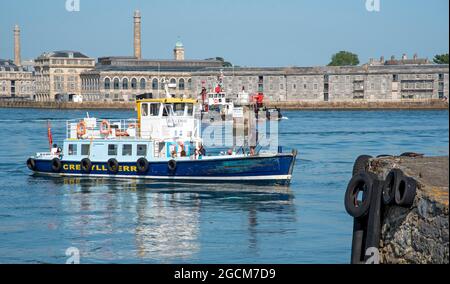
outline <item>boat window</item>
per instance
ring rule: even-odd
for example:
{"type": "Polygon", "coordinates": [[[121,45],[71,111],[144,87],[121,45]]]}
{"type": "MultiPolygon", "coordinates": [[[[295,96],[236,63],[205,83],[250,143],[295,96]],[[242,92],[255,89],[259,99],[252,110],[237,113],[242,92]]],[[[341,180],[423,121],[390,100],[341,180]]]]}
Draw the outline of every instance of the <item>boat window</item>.
{"type": "Polygon", "coordinates": [[[169,106],[168,105],[164,105],[163,114],[164,117],[167,117],[168,116],[169,106]]]}
{"type": "Polygon", "coordinates": [[[141,109],[141,116],[148,116],[148,104],[144,104],[146,103],[142,104],[141,109]]]}
{"type": "Polygon", "coordinates": [[[158,116],[159,114],[160,105],[158,104],[151,104],[150,107],[150,115],[153,116],[158,116]]]}
{"type": "Polygon", "coordinates": [[[147,145],[143,145],[145,144],[141,145],[137,145],[137,156],[147,156],[147,145]]]}
{"type": "Polygon", "coordinates": [[[124,146],[123,144],[122,152],[122,156],[132,156],[132,145],[130,144],[125,144],[124,146]]]}
{"type": "Polygon", "coordinates": [[[185,106],[185,104],[183,103],[177,103],[173,105],[174,115],[177,116],[184,116],[185,106]]]}
{"type": "Polygon", "coordinates": [[[187,115],[189,116],[193,116],[194,108],[193,104],[188,104],[187,107],[187,115]]]}
{"type": "Polygon", "coordinates": [[[85,144],[81,145],[81,155],[84,156],[88,156],[90,153],[90,145],[88,144],[85,144]]]}
{"type": "Polygon", "coordinates": [[[68,155],[71,156],[76,156],[77,154],[77,144],[69,144],[68,151],[68,155]]]}
{"type": "Polygon", "coordinates": [[[118,146],[115,144],[109,144],[108,147],[108,155],[111,156],[117,156],[117,154],[118,146]]]}

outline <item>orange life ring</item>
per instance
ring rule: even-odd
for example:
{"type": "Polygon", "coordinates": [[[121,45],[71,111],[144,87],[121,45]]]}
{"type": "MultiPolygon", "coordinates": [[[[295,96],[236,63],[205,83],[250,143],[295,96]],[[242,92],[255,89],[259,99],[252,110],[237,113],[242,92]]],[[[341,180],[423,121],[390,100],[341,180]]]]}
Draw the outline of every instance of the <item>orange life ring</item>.
{"type": "Polygon", "coordinates": [[[77,125],[77,134],[79,138],[84,136],[85,134],[86,136],[87,130],[87,125],[85,121],[80,121],[77,125]]]}
{"type": "Polygon", "coordinates": [[[103,135],[109,135],[111,132],[111,126],[109,122],[110,121],[104,120],[103,120],[100,125],[100,133],[103,135]]]}
{"type": "Polygon", "coordinates": [[[119,137],[129,137],[130,135],[125,131],[116,131],[116,136],[119,137]]]}

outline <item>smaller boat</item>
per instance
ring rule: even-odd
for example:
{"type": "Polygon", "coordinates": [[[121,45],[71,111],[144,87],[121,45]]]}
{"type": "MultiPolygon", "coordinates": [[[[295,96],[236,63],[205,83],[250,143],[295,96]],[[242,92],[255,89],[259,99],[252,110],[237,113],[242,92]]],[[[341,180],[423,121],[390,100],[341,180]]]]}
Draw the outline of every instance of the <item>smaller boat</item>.
{"type": "Polygon", "coordinates": [[[212,89],[209,93],[205,87],[202,88],[201,96],[202,104],[202,119],[206,117],[212,122],[219,118],[223,121],[229,121],[233,119],[234,107],[234,103],[232,99],[228,97],[224,89],[223,84],[223,75],[221,72],[221,75],[217,77],[217,83],[213,90],[212,89]]]}

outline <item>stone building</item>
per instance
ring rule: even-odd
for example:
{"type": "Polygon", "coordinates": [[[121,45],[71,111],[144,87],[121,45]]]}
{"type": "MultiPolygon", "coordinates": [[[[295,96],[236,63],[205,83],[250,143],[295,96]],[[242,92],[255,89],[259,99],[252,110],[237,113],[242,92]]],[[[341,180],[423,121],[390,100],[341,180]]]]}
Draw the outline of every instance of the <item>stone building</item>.
{"type": "Polygon", "coordinates": [[[193,94],[192,79],[192,74],[198,70],[206,68],[217,68],[222,65],[222,61],[209,60],[140,60],[134,57],[108,57],[99,59],[95,69],[81,73],[81,75],[83,101],[119,101],[124,102],[131,101],[135,101],[137,95],[146,93],[151,94],[155,98],[166,94],[163,88],[163,80],[167,80],[167,82],[177,87],[171,89],[171,94],[179,97],[186,96],[190,96],[193,94]]]}
{"type": "Polygon", "coordinates": [[[210,90],[214,88],[217,77],[223,71],[225,88],[228,93],[235,94],[244,89],[250,93],[264,93],[266,100],[273,101],[297,101],[319,102],[328,101],[332,102],[347,101],[389,101],[441,99],[448,96],[448,65],[437,65],[415,55],[410,60],[405,53],[399,61],[392,57],[386,61],[382,56],[380,60],[371,59],[367,64],[360,66],[336,67],[300,67],[278,68],[243,68],[223,67],[223,62],[215,60],[186,60],[184,45],[179,41],[175,44],[173,60],[141,60],[141,14],[137,10],[134,15],[134,57],[111,57],[99,58],[95,69],[81,73],[82,87],[81,91],[84,101],[134,101],[137,95],[150,92],[154,98],[164,94],[161,82],[165,79],[177,88],[172,89],[172,96],[187,96],[197,98],[203,86],[210,90]]]}
{"type": "MultiPolygon", "coordinates": [[[[267,68],[223,67],[223,62],[219,60],[186,60],[184,45],[178,40],[173,50],[173,60],[154,60],[142,59],[141,34],[142,19],[140,11],[136,11],[133,16],[134,49],[133,56],[99,58],[98,62],[79,52],[65,51],[45,53],[35,60],[35,101],[71,100],[74,96],[81,96],[84,101],[110,101],[127,102],[134,101],[138,94],[151,94],[154,98],[164,95],[162,83],[165,79],[176,88],[171,88],[172,95],[197,98],[203,86],[213,90],[217,76],[223,72],[226,92],[233,95],[244,89],[250,93],[264,93],[266,101],[274,101],[297,102],[301,101],[310,102],[387,101],[442,99],[449,97],[449,66],[433,64],[426,59],[414,55],[410,60],[405,53],[398,61],[394,56],[387,60],[383,57],[379,60],[371,59],[367,64],[360,66],[332,67],[289,67],[267,68]]],[[[20,29],[16,26],[14,30],[15,48],[15,60],[20,62],[20,29]]],[[[1,83],[6,86],[0,90],[12,90],[11,83],[1,83]]],[[[15,64],[17,71],[20,64],[15,64]]],[[[5,96],[10,95],[5,91],[5,96]]]]}
{"type": "Polygon", "coordinates": [[[184,45],[180,42],[182,41],[178,41],[176,44],[174,51],[174,60],[180,61],[181,60],[185,60],[185,54],[184,45]]]}
{"type": "Polygon", "coordinates": [[[35,60],[35,73],[36,87],[35,100],[38,101],[71,100],[76,96],[81,96],[81,81],[80,74],[85,71],[92,70],[95,66],[95,59],[89,57],[77,51],[55,51],[57,52],[44,53],[35,60]]]}
{"type": "Polygon", "coordinates": [[[14,38],[14,62],[11,60],[0,59],[0,99],[28,99],[33,97],[34,91],[34,76],[32,68],[28,66],[23,66],[21,59],[20,27],[16,25],[13,30],[14,38]]]}
{"type": "Polygon", "coordinates": [[[4,60],[0,59],[0,99],[32,99],[34,92],[34,79],[33,72],[26,67],[20,66],[15,65],[11,60],[4,60]]]}
{"type": "Polygon", "coordinates": [[[449,96],[449,72],[448,65],[440,65],[427,63],[423,60],[416,59],[416,61],[409,62],[401,61],[396,64],[391,61],[380,64],[368,64],[361,66],[337,67],[300,67],[278,68],[234,68],[206,69],[195,72],[192,76],[194,94],[199,94],[203,85],[210,89],[214,86],[217,77],[222,71],[225,76],[224,83],[227,92],[236,93],[243,89],[251,93],[264,93],[266,99],[270,101],[303,101],[307,102],[340,101],[388,101],[442,99],[449,96]]]}

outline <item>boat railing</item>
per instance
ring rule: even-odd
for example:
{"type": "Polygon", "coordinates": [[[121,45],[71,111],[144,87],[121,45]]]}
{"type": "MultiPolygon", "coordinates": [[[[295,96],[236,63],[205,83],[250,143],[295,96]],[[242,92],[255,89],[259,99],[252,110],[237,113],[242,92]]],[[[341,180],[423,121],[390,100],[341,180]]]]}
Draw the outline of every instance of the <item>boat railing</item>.
{"type": "Polygon", "coordinates": [[[50,152],[40,152],[36,153],[36,158],[45,159],[52,159],[56,157],[59,157],[59,154],[55,154],[50,152]]]}
{"type": "Polygon", "coordinates": [[[70,120],[66,121],[66,135],[67,139],[116,139],[139,138],[139,125],[137,119],[114,119],[114,120],[90,118],[84,118],[86,119],[70,120]]]}

